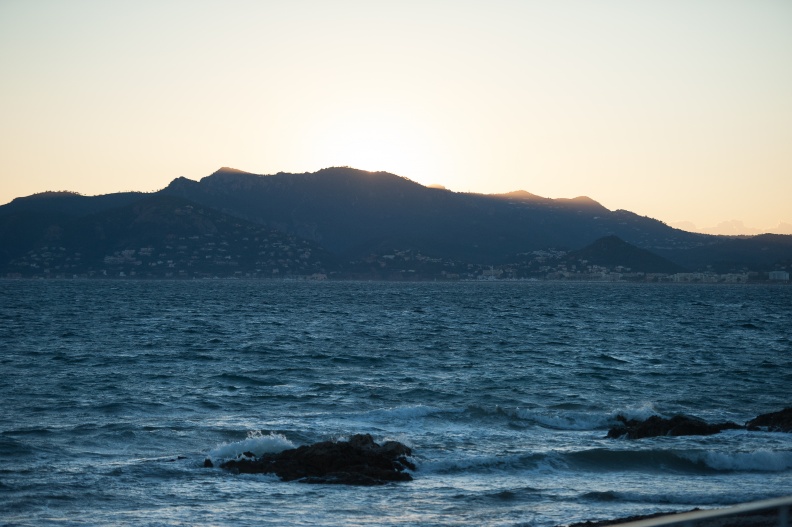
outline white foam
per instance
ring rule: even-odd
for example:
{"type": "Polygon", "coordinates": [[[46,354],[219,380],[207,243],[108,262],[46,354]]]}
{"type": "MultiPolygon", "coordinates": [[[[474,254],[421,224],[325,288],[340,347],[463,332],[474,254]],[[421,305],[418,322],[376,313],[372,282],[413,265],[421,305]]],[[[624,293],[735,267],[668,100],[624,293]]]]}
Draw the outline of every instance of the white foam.
{"type": "Polygon", "coordinates": [[[266,453],[276,453],[288,449],[295,448],[295,445],[284,436],[280,434],[272,433],[265,435],[260,431],[248,432],[248,436],[245,440],[220,445],[209,452],[208,456],[213,462],[223,460],[232,459],[241,456],[246,452],[252,453],[256,456],[260,456],[266,453]]]}
{"type": "Polygon", "coordinates": [[[712,469],[724,471],[751,471],[780,472],[792,469],[792,452],[784,451],[757,450],[752,452],[735,452],[731,453],[715,452],[696,452],[682,456],[692,461],[703,463],[712,469]]]}
{"type": "Polygon", "coordinates": [[[651,402],[644,402],[641,406],[624,409],[615,413],[623,415],[628,419],[645,420],[654,415],[658,415],[663,417],[663,414],[657,410],[651,402]]]}
{"type": "Polygon", "coordinates": [[[552,412],[540,410],[518,408],[511,410],[498,407],[499,412],[511,417],[532,421],[544,427],[558,430],[581,431],[602,429],[607,428],[616,424],[616,415],[622,415],[629,419],[645,420],[653,415],[662,415],[651,403],[647,402],[639,406],[624,408],[611,413],[607,413],[600,411],[564,410],[552,412]]]}

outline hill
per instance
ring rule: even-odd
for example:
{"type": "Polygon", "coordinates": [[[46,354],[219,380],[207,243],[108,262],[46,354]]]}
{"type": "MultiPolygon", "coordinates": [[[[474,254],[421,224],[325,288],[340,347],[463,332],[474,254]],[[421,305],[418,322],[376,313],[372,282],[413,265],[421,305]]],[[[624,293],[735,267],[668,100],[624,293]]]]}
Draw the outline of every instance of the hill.
{"type": "Polygon", "coordinates": [[[347,258],[359,258],[371,253],[415,249],[432,256],[445,256],[478,263],[501,263],[513,259],[516,254],[551,247],[566,250],[581,248],[604,236],[614,234],[641,247],[696,247],[708,237],[673,229],[660,222],[624,211],[610,211],[587,197],[568,200],[526,199],[525,194],[493,196],[461,193],[424,187],[407,179],[384,172],[371,173],[343,167],[321,170],[314,173],[261,176],[224,168],[198,182],[184,179],[176,180],[161,193],[177,196],[312,240],[347,258]]]}
{"type": "Polygon", "coordinates": [[[44,261],[49,274],[141,273],[145,276],[249,275],[333,273],[337,276],[390,279],[476,276],[492,266],[499,266],[503,277],[545,277],[551,262],[560,263],[565,255],[600,265],[628,267],[639,272],[672,272],[681,268],[724,272],[788,268],[792,263],[792,236],[769,235],[741,238],[702,235],[671,228],[664,223],[623,210],[611,211],[591,198],[551,199],[520,191],[498,195],[458,193],[441,188],[429,188],[388,172],[369,172],[339,166],[312,173],[259,175],[225,167],[198,181],[178,177],[157,194],[123,193],[91,197],[68,193],[46,193],[17,199],[0,208],[0,273],[41,275],[44,261]],[[208,248],[212,236],[222,240],[212,252],[208,248]],[[162,256],[139,258],[141,249],[162,256]],[[169,262],[170,270],[161,270],[158,262],[169,262]],[[134,264],[119,257],[127,254],[134,264]],[[108,261],[119,264],[108,269],[108,261]]]}
{"type": "Polygon", "coordinates": [[[3,273],[21,276],[116,276],[161,278],[168,277],[253,276],[277,276],[322,274],[333,267],[333,257],[314,243],[256,224],[194,204],[181,198],[158,195],[144,195],[132,204],[83,215],[68,214],[60,210],[49,213],[23,211],[0,215],[0,238],[3,242],[0,269],[3,273]]]}
{"type": "Polygon", "coordinates": [[[21,212],[60,213],[73,216],[81,216],[127,205],[139,200],[147,194],[136,192],[126,192],[95,196],[86,196],[72,192],[61,191],[59,192],[45,192],[17,198],[0,208],[0,216],[21,212]]]}
{"type": "Polygon", "coordinates": [[[621,267],[646,273],[661,273],[670,274],[686,271],[682,267],[645,249],[641,249],[620,239],[616,236],[608,236],[597,240],[587,247],[568,253],[568,259],[572,261],[580,261],[585,262],[589,265],[594,265],[606,268],[612,268],[621,267]]]}

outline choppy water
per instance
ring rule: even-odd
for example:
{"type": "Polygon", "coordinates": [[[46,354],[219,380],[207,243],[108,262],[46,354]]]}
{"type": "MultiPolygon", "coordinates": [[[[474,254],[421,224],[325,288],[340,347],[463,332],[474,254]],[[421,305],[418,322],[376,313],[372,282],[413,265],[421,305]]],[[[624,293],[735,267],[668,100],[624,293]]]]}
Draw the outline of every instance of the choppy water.
{"type": "Polygon", "coordinates": [[[792,494],[792,434],[733,431],[707,437],[612,440],[603,438],[618,412],[633,417],[684,412],[712,420],[744,420],[792,405],[792,287],[533,283],[320,283],[228,281],[170,282],[0,281],[0,523],[11,525],[82,524],[149,525],[548,525],[634,514],[715,506],[792,494]],[[238,475],[202,466],[207,455],[218,459],[242,450],[281,448],[360,433],[405,442],[414,449],[415,481],[370,488],[282,483],[272,476],[238,475]]]}

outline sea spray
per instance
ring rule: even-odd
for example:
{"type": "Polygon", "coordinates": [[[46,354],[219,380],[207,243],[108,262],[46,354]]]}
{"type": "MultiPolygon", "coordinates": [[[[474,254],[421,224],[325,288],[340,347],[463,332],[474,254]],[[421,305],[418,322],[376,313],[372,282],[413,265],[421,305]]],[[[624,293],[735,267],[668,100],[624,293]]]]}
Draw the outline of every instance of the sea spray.
{"type": "Polygon", "coordinates": [[[209,452],[207,456],[214,464],[239,457],[247,453],[251,453],[255,456],[260,456],[266,453],[277,453],[287,449],[295,448],[295,445],[283,435],[271,432],[265,435],[262,431],[249,431],[246,439],[217,446],[209,452]]]}

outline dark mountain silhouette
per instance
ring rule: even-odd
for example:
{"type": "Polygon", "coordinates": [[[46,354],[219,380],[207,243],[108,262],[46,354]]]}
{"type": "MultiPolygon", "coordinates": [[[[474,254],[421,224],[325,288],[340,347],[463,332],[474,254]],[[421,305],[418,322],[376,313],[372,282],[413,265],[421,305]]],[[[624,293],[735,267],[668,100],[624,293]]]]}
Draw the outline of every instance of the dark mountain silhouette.
{"type": "Polygon", "coordinates": [[[44,192],[25,197],[16,198],[10,203],[0,207],[0,216],[20,212],[64,213],[68,215],[81,216],[127,205],[139,200],[147,195],[145,193],[135,192],[127,192],[95,196],[85,196],[71,192],[62,191],[58,192],[44,192]]]}
{"type": "Polygon", "coordinates": [[[333,257],[314,243],[195,204],[178,197],[159,195],[140,195],[134,203],[85,215],[70,214],[60,211],[49,213],[23,211],[0,215],[0,239],[2,243],[0,270],[24,275],[39,275],[42,269],[48,269],[51,276],[96,275],[154,277],[187,277],[242,274],[262,276],[323,273],[326,267],[333,268],[333,257]]]}
{"type": "Polygon", "coordinates": [[[552,247],[569,250],[580,248],[604,236],[615,234],[635,245],[647,248],[693,247],[706,242],[707,237],[670,228],[661,222],[624,211],[610,211],[589,198],[558,200],[531,197],[527,192],[493,196],[461,193],[424,187],[405,178],[382,172],[373,173],[347,168],[330,168],[313,173],[261,176],[224,168],[198,182],[181,178],[171,183],[162,193],[175,195],[310,239],[345,257],[360,257],[369,253],[411,248],[430,255],[441,255],[481,263],[499,263],[508,261],[516,254],[552,247]]]}
{"type": "Polygon", "coordinates": [[[733,237],[725,236],[710,236],[708,243],[678,250],[673,253],[675,260],[685,262],[688,267],[695,269],[709,268],[715,272],[722,273],[730,272],[744,268],[751,269],[761,269],[772,263],[783,263],[792,268],[792,235],[760,234],[762,235],[733,237]]]}
{"type": "Polygon", "coordinates": [[[647,273],[664,273],[669,274],[686,271],[685,269],[649,251],[637,247],[622,240],[616,236],[607,236],[582,249],[568,253],[568,259],[574,261],[585,261],[590,265],[596,265],[609,268],[614,268],[618,266],[647,273]]]}
{"type": "Polygon", "coordinates": [[[593,212],[600,212],[605,213],[610,211],[599,203],[592,199],[586,196],[581,196],[574,198],[560,198],[554,199],[541,197],[523,190],[511,192],[504,194],[497,194],[492,196],[516,201],[520,201],[528,203],[540,203],[546,205],[566,206],[580,210],[587,210],[593,212]]]}
{"type": "MultiPolygon", "coordinates": [[[[590,198],[552,199],[521,191],[498,195],[459,193],[440,188],[429,188],[393,174],[336,167],[310,173],[261,176],[225,167],[199,181],[177,178],[157,194],[123,193],[91,197],[68,193],[45,193],[17,199],[0,208],[0,269],[14,273],[10,262],[27,262],[44,247],[80,254],[80,261],[114,259],[115,253],[148,247],[175,258],[195,261],[198,241],[217,235],[236,248],[234,263],[247,273],[263,267],[282,273],[342,269],[352,264],[361,277],[393,276],[405,272],[421,272],[412,255],[419,257],[425,272],[455,275],[467,264],[485,266],[516,263],[539,274],[543,266],[539,260],[527,265],[538,251],[574,251],[577,258],[651,272],[657,269],[714,269],[724,272],[737,269],[771,269],[777,262],[792,262],[792,236],[770,235],[742,238],[702,235],[671,228],[664,223],[623,210],[611,211],[590,198]],[[311,265],[300,268],[295,249],[282,254],[268,246],[257,246],[260,253],[281,255],[273,261],[242,255],[252,250],[251,237],[261,240],[264,235],[277,246],[309,248],[311,265]],[[388,264],[398,261],[403,269],[391,270],[388,264]],[[289,263],[276,267],[277,260],[289,263]]],[[[208,261],[223,263],[212,255],[208,261]]],[[[200,272],[211,273],[210,265],[200,272]]]]}

